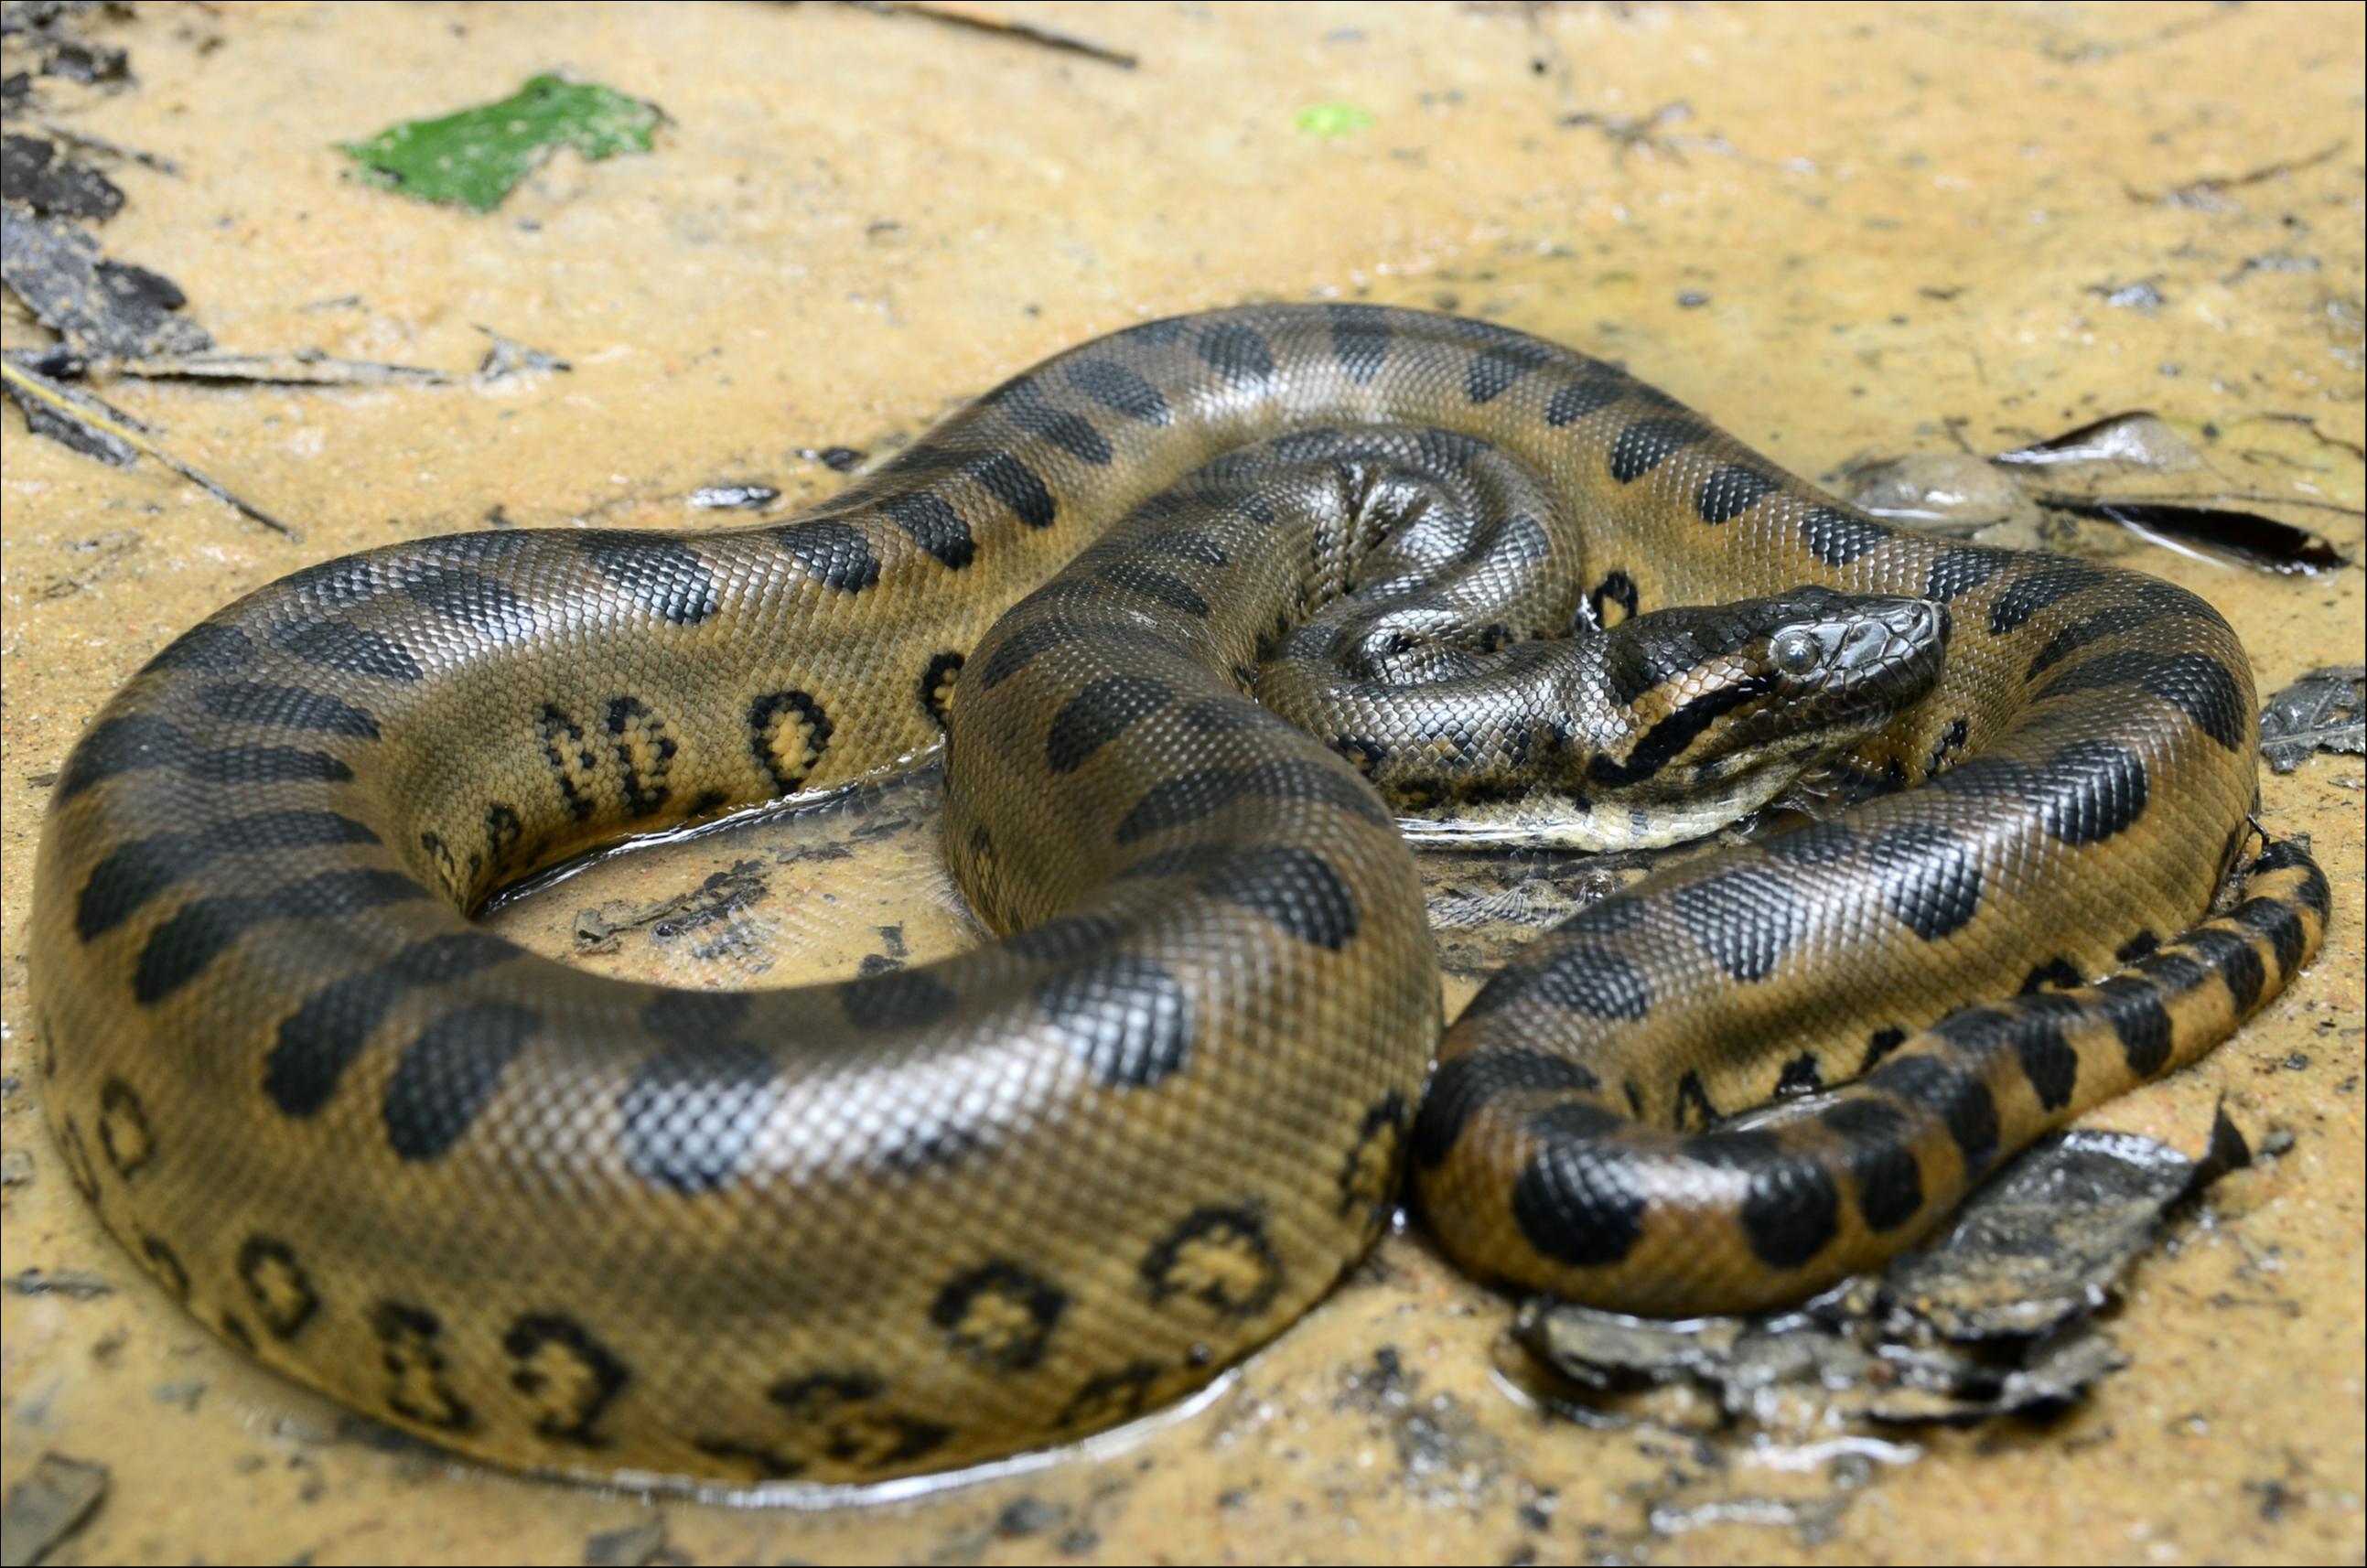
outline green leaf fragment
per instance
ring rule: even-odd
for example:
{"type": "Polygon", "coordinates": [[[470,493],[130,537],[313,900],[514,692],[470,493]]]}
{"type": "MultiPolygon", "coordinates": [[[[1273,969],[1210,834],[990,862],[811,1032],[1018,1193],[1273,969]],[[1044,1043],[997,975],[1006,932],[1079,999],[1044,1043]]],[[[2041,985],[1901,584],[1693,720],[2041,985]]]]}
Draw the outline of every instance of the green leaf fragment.
{"type": "Polygon", "coordinates": [[[1294,117],[1294,124],[1299,130],[1327,139],[1339,137],[1367,129],[1375,122],[1372,113],[1360,106],[1342,101],[1327,101],[1304,107],[1294,117]]]}
{"type": "Polygon", "coordinates": [[[558,146],[570,146],[588,161],[651,149],[651,132],[663,116],[657,107],[596,84],[577,83],[551,73],[532,77],[515,96],[436,118],[401,122],[364,141],[337,144],[362,165],[358,177],[421,200],[458,203],[478,212],[490,212],[558,146]]]}

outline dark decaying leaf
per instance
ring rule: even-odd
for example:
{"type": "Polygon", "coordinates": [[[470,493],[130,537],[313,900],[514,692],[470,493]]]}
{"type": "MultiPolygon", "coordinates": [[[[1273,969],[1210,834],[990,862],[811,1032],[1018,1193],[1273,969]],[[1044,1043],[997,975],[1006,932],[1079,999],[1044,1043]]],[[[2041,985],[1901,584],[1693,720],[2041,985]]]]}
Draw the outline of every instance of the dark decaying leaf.
{"type": "Polygon", "coordinates": [[[74,159],[59,156],[53,143],[35,137],[10,133],[0,137],[0,197],[28,205],[37,215],[102,220],[112,217],[124,205],[124,193],[96,169],[74,159]]]}
{"type": "Polygon", "coordinates": [[[175,314],[187,298],[171,279],[143,267],[105,257],[95,236],[65,220],[40,218],[12,207],[0,207],[0,280],[21,299],[41,322],[61,334],[76,352],[99,358],[130,359],[203,353],[213,345],[210,335],[198,324],[175,314]]]}
{"type": "Polygon", "coordinates": [[[2171,503],[2128,497],[2085,498],[2047,491],[2035,496],[2042,506],[2080,517],[2117,523],[2139,531],[2210,547],[2260,569],[2282,573],[2314,573],[2339,570],[2347,560],[2324,536],[2248,511],[2225,507],[2171,503]]]}
{"type": "Polygon", "coordinates": [[[2367,666],[2354,664],[2322,668],[2309,672],[2277,693],[2263,710],[2260,720],[2261,751],[2271,770],[2281,774],[2293,773],[2307,756],[2320,750],[2357,755],[2367,752],[2367,666]]]}

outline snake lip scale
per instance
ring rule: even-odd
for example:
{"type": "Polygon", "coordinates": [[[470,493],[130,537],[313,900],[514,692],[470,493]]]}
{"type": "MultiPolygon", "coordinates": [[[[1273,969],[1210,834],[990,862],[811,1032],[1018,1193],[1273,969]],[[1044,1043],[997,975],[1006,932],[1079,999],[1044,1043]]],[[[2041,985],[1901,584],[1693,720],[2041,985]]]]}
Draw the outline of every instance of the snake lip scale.
{"type": "Polygon", "coordinates": [[[251,593],[172,642],[102,709],[56,783],[35,877],[30,967],[46,1111],[64,1166],[110,1232],[190,1313],[269,1366],[454,1450],[521,1470],[697,1482],[867,1482],[971,1463],[1094,1432],[1173,1399],[1287,1325],[1371,1243],[1404,1174],[1444,1248],[1478,1274],[1633,1312],[1681,1315],[1788,1303],[1926,1236],[1964,1190],[2033,1135],[2202,1055],[2282,987],[2323,937],[2327,881],[2293,842],[2249,854],[2240,902],[2210,913],[2251,840],[2258,750],[2251,671],[2227,624],[2192,594],[2119,568],[1904,534],[1836,502],[1614,366],[1496,325],[1371,306],[1256,306],[1146,323],[1068,351],[1010,380],[835,497],[787,521],[699,535],[519,530],[424,539],[322,563],[251,593]],[[493,890],[602,843],[873,778],[945,744],[948,860],[998,942],[937,964],[785,992],[681,991],[595,976],[522,951],[467,920],[493,890]],[[1853,803],[1815,824],[1664,871],[1548,933],[1483,989],[1441,1043],[1438,964],[1398,813],[1482,809],[1542,776],[1577,842],[1659,843],[1752,809],[1811,774],[1853,803]],[[1776,1093],[1834,1087],[1773,1126],[1719,1123],[1776,1093]]]}

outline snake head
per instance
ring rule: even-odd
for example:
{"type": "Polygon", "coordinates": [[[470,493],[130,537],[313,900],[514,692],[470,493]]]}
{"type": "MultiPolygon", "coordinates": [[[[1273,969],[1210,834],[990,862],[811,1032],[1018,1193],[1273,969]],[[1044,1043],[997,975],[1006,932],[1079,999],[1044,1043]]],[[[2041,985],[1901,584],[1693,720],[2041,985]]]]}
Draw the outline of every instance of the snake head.
{"type": "Polygon", "coordinates": [[[1603,669],[1614,695],[1625,705],[1626,736],[1589,764],[1589,783],[1638,801],[1688,800],[1714,784],[1729,807],[1741,795],[1761,804],[1817,764],[1874,735],[1931,688],[1940,673],[1950,626],[1945,607],[1921,599],[1847,594],[1805,586],[1782,595],[1720,605],[1671,609],[1637,617],[1608,633],[1603,669]]]}

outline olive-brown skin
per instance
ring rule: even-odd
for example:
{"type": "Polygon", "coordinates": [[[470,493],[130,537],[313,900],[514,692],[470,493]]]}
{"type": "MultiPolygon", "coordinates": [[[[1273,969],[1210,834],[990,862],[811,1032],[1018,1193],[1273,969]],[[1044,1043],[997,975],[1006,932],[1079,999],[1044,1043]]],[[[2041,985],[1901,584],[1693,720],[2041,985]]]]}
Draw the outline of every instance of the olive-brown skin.
{"type": "MultiPolygon", "coordinates": [[[[2035,1130],[2207,1048],[2304,963],[2323,931],[2326,885],[2304,854],[2272,846],[2233,917],[2191,931],[2246,840],[2256,757],[2251,675],[2232,632],[2190,594],[2117,569],[1904,536],[1838,505],[1611,367],[1498,327],[1372,307],[1256,307],[1144,325],[1066,353],[1000,389],[842,495],[790,522],[698,536],[504,532],[425,540],[323,564],[247,596],[167,648],[108,705],[62,771],[37,870],[31,963],[50,1119],[72,1173],[113,1232],[197,1315],[282,1371],[453,1449],[516,1468],[661,1478],[865,1480],[972,1461],[1107,1426],[1198,1383],[1301,1313],[1375,1235],[1410,1144],[1423,1208],[1452,1250],[1483,1270],[1644,1311],[1696,1311],[1792,1297],[1925,1231],[1961,1186],[2035,1130]],[[1569,586],[1533,592],[1512,636],[1817,585],[1943,603],[1954,630],[1939,683],[1850,758],[1871,799],[1828,824],[1661,877],[1581,916],[1491,987],[1449,1040],[1439,1086],[1413,1122],[1439,1023],[1438,977],[1412,862],[1367,784],[1371,737],[1300,735],[1239,695],[1328,594],[1320,505],[1292,511],[1308,569],[1195,546],[1091,555],[1000,623],[1108,525],[1223,452],[1296,431],[1378,423],[1456,433],[1517,460],[1584,537],[1545,548],[1569,586]],[[928,754],[950,716],[949,855],[1002,942],[929,967],[784,993],[683,993],[582,975],[473,930],[464,915],[496,886],[604,840],[873,777],[928,754]],[[1776,1134],[1676,1133],[1808,1077],[1836,1081],[1879,1062],[1856,1097],[1776,1134]],[[2134,975],[1941,1021],[1954,1007],[2115,970],[2134,975]]],[[[1669,766],[1643,739],[1693,701],[1686,677],[1625,686],[1638,717],[1605,774],[1669,766]]]]}

